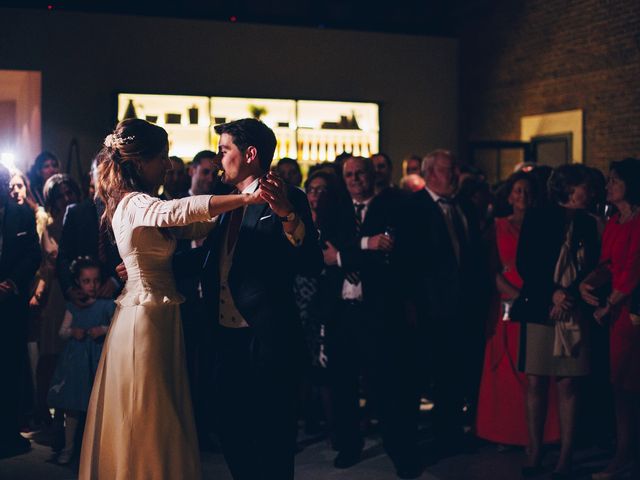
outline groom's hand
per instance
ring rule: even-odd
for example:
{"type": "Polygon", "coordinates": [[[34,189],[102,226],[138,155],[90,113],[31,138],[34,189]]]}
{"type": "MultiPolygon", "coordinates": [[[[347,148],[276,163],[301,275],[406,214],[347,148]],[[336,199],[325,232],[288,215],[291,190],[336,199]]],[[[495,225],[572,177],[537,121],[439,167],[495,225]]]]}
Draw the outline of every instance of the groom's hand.
{"type": "Polygon", "coordinates": [[[294,211],[294,209],[287,196],[287,186],[283,179],[271,172],[270,172],[260,180],[260,187],[262,191],[261,196],[269,205],[274,214],[280,217],[285,217],[294,211]]]}

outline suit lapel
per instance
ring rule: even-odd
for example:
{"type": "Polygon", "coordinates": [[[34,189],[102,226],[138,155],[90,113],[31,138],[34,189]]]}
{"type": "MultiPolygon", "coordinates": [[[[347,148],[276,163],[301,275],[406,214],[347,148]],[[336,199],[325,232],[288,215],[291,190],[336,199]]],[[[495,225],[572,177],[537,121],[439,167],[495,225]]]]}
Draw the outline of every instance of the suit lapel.
{"type": "Polygon", "coordinates": [[[239,238],[242,237],[244,232],[254,229],[260,218],[265,215],[266,210],[269,208],[268,204],[260,204],[256,205],[250,205],[246,208],[241,225],[240,230],[239,238]]]}
{"type": "Polygon", "coordinates": [[[444,215],[440,207],[426,190],[423,190],[423,196],[425,204],[431,212],[431,218],[435,220],[435,224],[431,224],[430,232],[435,244],[447,249],[455,257],[455,255],[450,235],[444,215]]]}

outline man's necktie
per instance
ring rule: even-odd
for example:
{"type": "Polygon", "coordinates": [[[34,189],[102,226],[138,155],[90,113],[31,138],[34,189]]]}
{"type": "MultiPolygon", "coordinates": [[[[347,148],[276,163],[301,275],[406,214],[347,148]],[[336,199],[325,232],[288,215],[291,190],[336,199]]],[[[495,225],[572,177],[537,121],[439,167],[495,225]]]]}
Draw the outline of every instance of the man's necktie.
{"type": "Polygon", "coordinates": [[[451,237],[455,254],[459,264],[461,264],[466,246],[467,240],[465,228],[456,204],[455,202],[449,199],[441,197],[438,202],[443,208],[447,224],[451,237]]]}
{"type": "Polygon", "coordinates": [[[366,205],[363,203],[356,203],[354,204],[356,223],[358,230],[359,230],[363,222],[362,214],[366,205]]]}
{"type": "MultiPolygon", "coordinates": [[[[356,223],[356,232],[359,237],[361,228],[363,221],[363,212],[366,205],[363,203],[355,203],[354,208],[356,223]]],[[[352,272],[347,272],[345,275],[347,281],[354,285],[360,283],[360,279],[359,272],[356,271],[352,272]]]]}
{"type": "Polygon", "coordinates": [[[230,212],[230,216],[227,233],[227,254],[229,254],[233,249],[237,240],[239,232],[243,217],[244,207],[240,207],[230,212]]]}

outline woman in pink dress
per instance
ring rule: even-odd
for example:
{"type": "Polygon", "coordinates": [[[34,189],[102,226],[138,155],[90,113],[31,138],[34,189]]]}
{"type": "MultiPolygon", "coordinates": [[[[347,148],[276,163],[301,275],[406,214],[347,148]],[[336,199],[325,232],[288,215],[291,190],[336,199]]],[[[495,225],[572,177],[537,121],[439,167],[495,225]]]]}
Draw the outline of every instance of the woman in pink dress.
{"type": "Polygon", "coordinates": [[[640,159],[627,158],[621,161],[611,162],[609,179],[607,185],[607,202],[615,206],[617,211],[608,222],[604,231],[599,268],[583,281],[580,288],[583,299],[597,308],[593,315],[599,323],[610,322],[610,373],[615,397],[617,447],[615,456],[604,471],[593,474],[592,478],[596,480],[620,478],[630,461],[635,458],[635,473],[632,478],[640,478],[640,466],[638,462],[640,455],[640,403],[640,323],[630,310],[632,295],[640,283],[640,159]],[[605,298],[598,298],[594,289],[601,281],[603,270],[611,280],[611,293],[605,298]]]}
{"type": "MultiPolygon", "coordinates": [[[[520,172],[511,176],[505,188],[509,191],[508,202],[513,211],[510,216],[495,219],[495,256],[496,284],[502,307],[497,313],[494,309],[489,320],[490,326],[485,351],[485,357],[479,396],[476,426],[476,434],[481,438],[501,444],[526,446],[529,442],[525,411],[527,384],[526,374],[519,372],[517,366],[520,324],[510,321],[508,309],[513,301],[519,294],[523,282],[516,269],[515,261],[520,229],[525,213],[532,204],[535,197],[534,188],[534,179],[527,173],[520,172]]],[[[559,438],[559,428],[556,401],[550,401],[544,432],[544,442],[556,442],[559,438]]],[[[550,391],[550,396],[556,396],[553,387],[550,391]]]]}

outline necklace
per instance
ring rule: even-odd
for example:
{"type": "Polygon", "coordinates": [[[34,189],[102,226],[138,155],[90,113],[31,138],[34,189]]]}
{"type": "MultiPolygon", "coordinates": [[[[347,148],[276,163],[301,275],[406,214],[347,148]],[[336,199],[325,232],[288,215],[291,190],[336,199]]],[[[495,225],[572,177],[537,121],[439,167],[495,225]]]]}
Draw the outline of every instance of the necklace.
{"type": "Polygon", "coordinates": [[[638,211],[638,210],[637,206],[631,206],[630,208],[630,212],[628,215],[624,216],[623,217],[622,212],[619,217],[619,223],[625,223],[629,221],[634,218],[638,211]]]}

